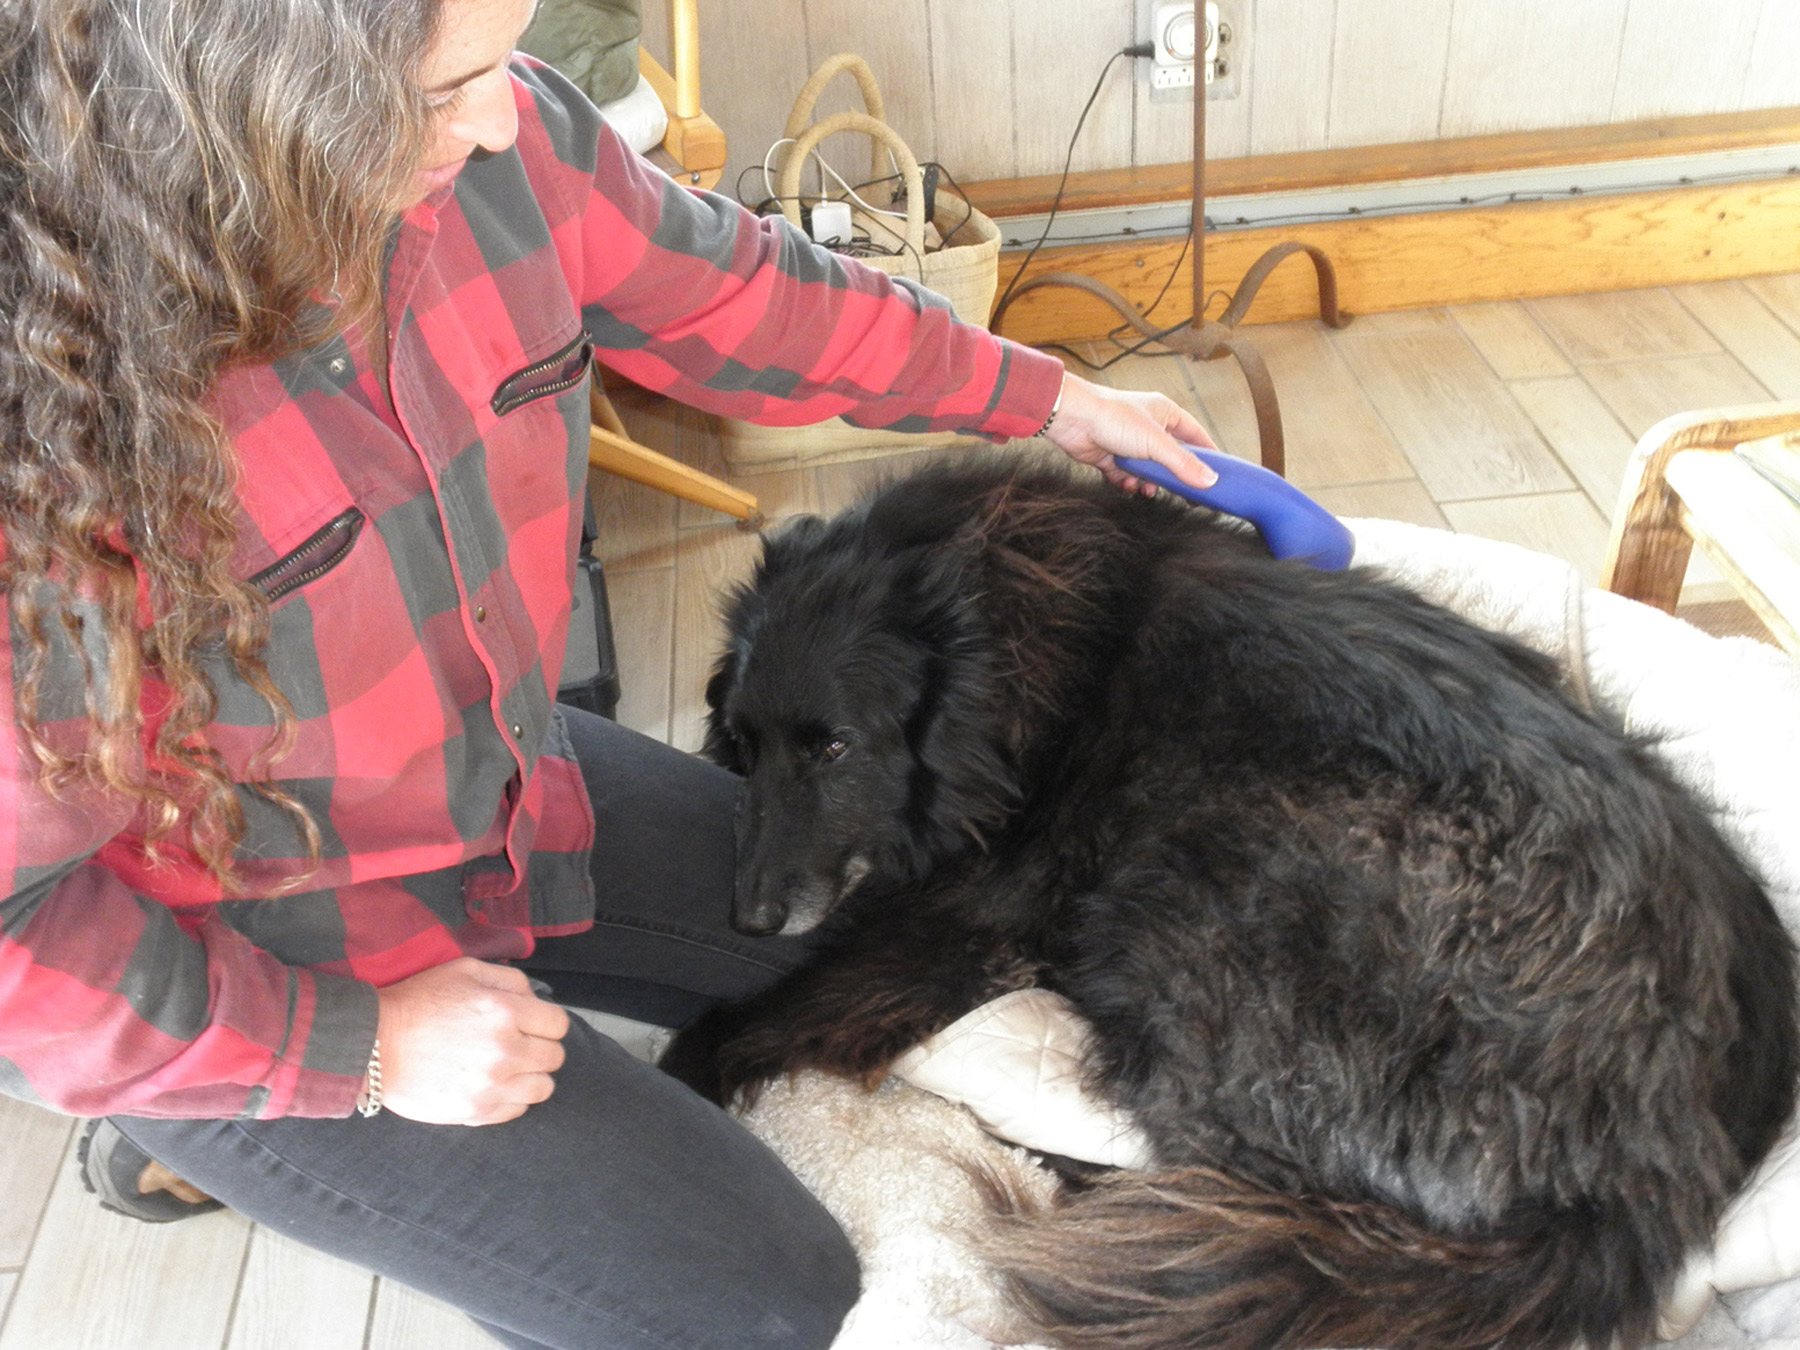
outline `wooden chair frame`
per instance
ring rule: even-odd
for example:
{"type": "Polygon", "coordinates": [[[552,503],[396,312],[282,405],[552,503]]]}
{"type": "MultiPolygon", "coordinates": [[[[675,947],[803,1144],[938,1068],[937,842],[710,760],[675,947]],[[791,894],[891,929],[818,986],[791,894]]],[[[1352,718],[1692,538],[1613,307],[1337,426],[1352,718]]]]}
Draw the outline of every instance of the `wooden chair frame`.
{"type": "Polygon", "coordinates": [[[1698,543],[1786,650],[1800,657],[1800,558],[1793,550],[1796,505],[1737,458],[1719,459],[1743,443],[1800,432],[1800,401],[1705,410],[1677,415],[1654,425],[1637,444],[1622,487],[1601,580],[1604,588],[1673,614],[1694,543],[1698,543]]]}
{"type": "MultiPolygon", "coordinates": [[[[677,180],[710,190],[721,177],[728,153],[723,132],[700,108],[697,0],[668,0],[672,75],[640,46],[640,69],[668,112],[669,124],[658,159],[677,180]]],[[[759,528],[764,521],[756,497],[633,441],[605,392],[597,369],[592,379],[589,466],[734,516],[745,529],[759,528]]]]}

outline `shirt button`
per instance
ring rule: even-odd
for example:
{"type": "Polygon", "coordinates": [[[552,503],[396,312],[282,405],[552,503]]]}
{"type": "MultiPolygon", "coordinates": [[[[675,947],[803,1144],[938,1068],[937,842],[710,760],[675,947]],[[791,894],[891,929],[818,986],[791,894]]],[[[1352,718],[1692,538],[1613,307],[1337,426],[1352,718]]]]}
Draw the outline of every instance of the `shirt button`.
{"type": "Polygon", "coordinates": [[[474,612],[474,616],[477,622],[484,622],[487,615],[486,609],[484,605],[476,605],[474,612]]]}
{"type": "Polygon", "coordinates": [[[329,360],[328,369],[334,375],[342,375],[349,369],[349,360],[345,357],[340,356],[329,360]]]}
{"type": "Polygon", "coordinates": [[[510,729],[515,739],[522,739],[524,732],[522,725],[514,723],[510,729]]]}

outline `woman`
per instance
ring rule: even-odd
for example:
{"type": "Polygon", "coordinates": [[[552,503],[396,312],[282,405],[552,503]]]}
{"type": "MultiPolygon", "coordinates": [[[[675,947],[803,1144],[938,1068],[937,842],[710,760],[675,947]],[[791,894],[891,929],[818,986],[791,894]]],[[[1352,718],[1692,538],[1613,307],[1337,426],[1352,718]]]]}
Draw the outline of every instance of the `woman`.
{"type": "Polygon", "coordinates": [[[175,1195],[137,1195],[149,1159],[263,1223],[457,1303],[514,1347],[827,1345],[856,1292],[855,1261],[838,1229],[771,1156],[727,1119],[568,1017],[526,969],[627,1013],[671,1022],[774,980],[801,952],[729,932],[731,778],[591,716],[555,709],[583,474],[589,351],[634,380],[713,410],[785,424],[831,417],[1007,438],[1038,433],[1130,489],[1112,454],[1152,456],[1200,486],[1212,476],[1175,444],[1206,433],[1164,398],[1096,390],[1049,359],[962,324],[924,294],[816,250],[787,227],[673,185],[622,148],[565,81],[511,52],[532,14],[526,0],[26,0],[0,13],[1,574],[8,624],[0,681],[15,712],[0,761],[0,1090],[108,1123],[91,1138],[87,1172],[111,1204],[147,1218],[190,1212],[175,1195]]]}

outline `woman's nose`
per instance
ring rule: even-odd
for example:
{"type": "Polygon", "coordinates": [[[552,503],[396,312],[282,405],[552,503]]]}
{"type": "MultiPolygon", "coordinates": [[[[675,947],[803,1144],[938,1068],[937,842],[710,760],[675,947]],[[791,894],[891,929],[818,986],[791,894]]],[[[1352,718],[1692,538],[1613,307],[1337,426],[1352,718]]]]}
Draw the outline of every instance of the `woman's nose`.
{"type": "Polygon", "coordinates": [[[468,86],[460,107],[455,112],[450,129],[457,138],[491,153],[503,152],[513,144],[517,136],[518,120],[511,79],[502,67],[480,77],[468,86]]]}

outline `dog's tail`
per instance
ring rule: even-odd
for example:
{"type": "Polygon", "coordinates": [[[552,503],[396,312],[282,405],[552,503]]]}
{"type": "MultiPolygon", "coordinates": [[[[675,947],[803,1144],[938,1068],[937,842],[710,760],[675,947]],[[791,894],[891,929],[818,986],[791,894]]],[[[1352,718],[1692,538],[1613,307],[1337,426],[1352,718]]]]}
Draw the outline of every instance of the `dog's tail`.
{"type": "Polygon", "coordinates": [[[1580,1212],[1545,1219],[1530,1234],[1446,1239],[1387,1207],[1300,1198],[1263,1190],[1219,1172],[1195,1168],[1155,1174],[1122,1173],[1074,1191],[1054,1210],[1012,1214],[986,1241],[985,1253],[1043,1339],[1074,1350],[1292,1350],[1298,1347],[1377,1346],[1395,1350],[1469,1350],[1643,1344],[1654,1332],[1658,1291],[1672,1274],[1680,1253],[1648,1254],[1625,1222],[1580,1212]]]}

